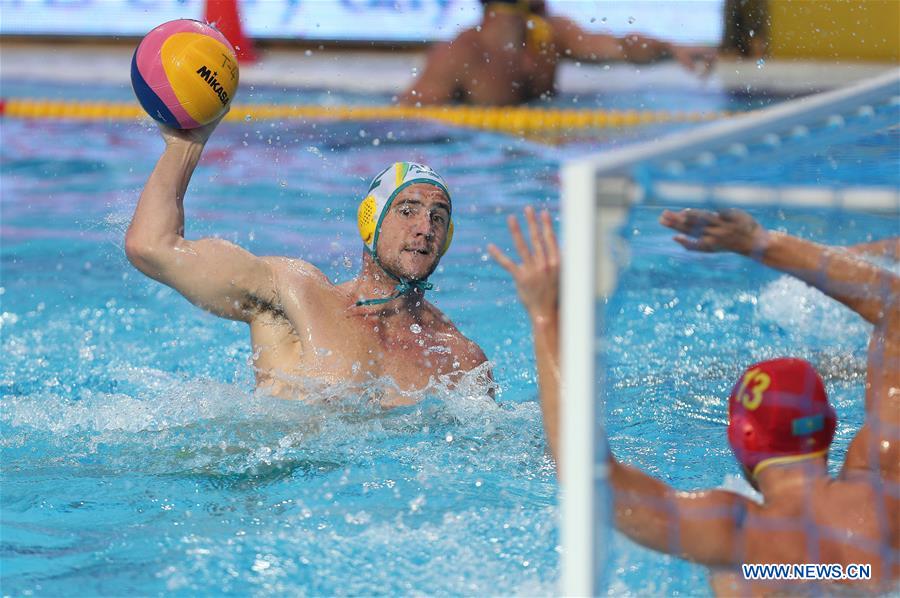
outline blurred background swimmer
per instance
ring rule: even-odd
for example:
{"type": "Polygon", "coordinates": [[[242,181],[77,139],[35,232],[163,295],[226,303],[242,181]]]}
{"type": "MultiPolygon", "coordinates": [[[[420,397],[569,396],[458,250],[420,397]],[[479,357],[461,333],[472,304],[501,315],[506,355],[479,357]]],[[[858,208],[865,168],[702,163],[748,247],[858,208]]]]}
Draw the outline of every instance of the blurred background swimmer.
{"type": "MultiPolygon", "coordinates": [[[[865,423],[852,440],[838,478],[830,478],[826,461],[838,422],[819,375],[806,360],[791,358],[774,359],[751,365],[737,381],[729,397],[728,441],[749,482],[762,494],[761,503],[723,489],[681,492],[608,454],[616,527],[631,539],[650,548],[711,567],[712,588],[718,595],[764,594],[797,590],[798,581],[748,581],[738,568],[741,564],[840,564],[846,573],[852,564],[871,565],[871,579],[847,579],[833,582],[853,591],[888,591],[900,580],[900,332],[900,276],[857,258],[850,252],[763,229],[748,213],[734,209],[716,213],[702,210],[664,211],[660,222],[680,233],[675,240],[689,250],[707,252],[727,251],[743,255],[802,280],[849,307],[874,326],[869,347],[865,393],[865,423]]],[[[559,256],[549,215],[544,211],[540,226],[532,208],[526,209],[530,248],[513,216],[508,223],[521,263],[516,264],[494,245],[489,250],[496,261],[513,276],[521,299],[530,316],[534,334],[540,395],[549,448],[559,463],[559,256]]],[[[858,249],[888,255],[896,250],[896,239],[858,249]]]]}
{"type": "Polygon", "coordinates": [[[549,14],[543,0],[482,0],[483,16],[480,25],[462,32],[448,44],[438,44],[429,52],[423,74],[398,98],[401,104],[437,104],[455,101],[480,105],[511,105],[551,96],[556,92],[556,73],[560,60],[567,59],[585,62],[624,61],[641,64],[669,58],[676,60],[689,70],[701,74],[707,73],[715,58],[715,49],[706,47],[682,46],[638,34],[628,34],[621,38],[587,31],[568,18],[549,14]]]}
{"type": "MultiPolygon", "coordinates": [[[[386,406],[410,401],[408,393],[423,389],[439,377],[454,376],[485,365],[487,359],[479,346],[461,334],[454,324],[424,297],[431,286],[428,280],[450,243],[452,232],[450,195],[444,180],[428,166],[407,162],[394,163],[376,176],[359,208],[359,228],[365,247],[360,275],[346,283],[334,284],[316,267],[302,260],[283,257],[258,257],[223,239],[205,238],[193,241],[184,238],[184,196],[203,149],[220,119],[206,126],[188,131],[159,126],[167,146],[143,190],[126,237],[125,248],[130,262],[144,274],[177,290],[192,303],[218,316],[249,323],[257,386],[289,399],[301,395],[303,383],[311,378],[330,383],[350,380],[366,383],[386,376],[396,387],[380,400],[386,406]]],[[[492,373],[485,369],[487,383],[492,373]]]]}

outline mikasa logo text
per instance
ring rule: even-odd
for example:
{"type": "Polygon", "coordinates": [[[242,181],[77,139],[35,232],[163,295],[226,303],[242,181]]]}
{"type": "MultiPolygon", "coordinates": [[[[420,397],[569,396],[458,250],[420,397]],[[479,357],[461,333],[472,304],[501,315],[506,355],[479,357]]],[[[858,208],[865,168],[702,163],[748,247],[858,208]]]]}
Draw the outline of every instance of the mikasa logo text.
{"type": "Polygon", "coordinates": [[[218,96],[223,106],[227,104],[229,99],[228,94],[217,79],[218,73],[217,71],[210,71],[210,69],[204,65],[199,68],[196,72],[200,77],[204,79],[211,88],[218,96]]]}

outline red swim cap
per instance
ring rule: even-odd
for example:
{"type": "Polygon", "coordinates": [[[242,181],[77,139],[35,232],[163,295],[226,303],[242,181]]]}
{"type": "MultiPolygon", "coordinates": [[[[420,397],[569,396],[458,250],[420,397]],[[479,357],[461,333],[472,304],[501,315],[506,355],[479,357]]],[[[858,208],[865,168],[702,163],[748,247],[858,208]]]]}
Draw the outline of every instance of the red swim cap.
{"type": "Polygon", "coordinates": [[[737,460],[751,471],[754,478],[765,466],[818,456],[826,454],[833,438],[837,421],[835,412],[828,402],[823,383],[815,369],[805,360],[794,358],[782,358],[751,365],[736,383],[729,398],[728,439],[737,460]]]}

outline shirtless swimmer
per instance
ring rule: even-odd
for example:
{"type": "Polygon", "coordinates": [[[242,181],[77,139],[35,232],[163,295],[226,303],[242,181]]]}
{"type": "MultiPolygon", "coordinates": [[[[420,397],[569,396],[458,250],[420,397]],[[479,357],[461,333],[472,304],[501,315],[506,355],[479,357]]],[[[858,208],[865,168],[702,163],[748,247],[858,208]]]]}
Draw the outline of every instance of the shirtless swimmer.
{"type": "Polygon", "coordinates": [[[452,239],[452,202],[445,182],[432,168],[403,161],[390,166],[375,178],[359,208],[359,229],[365,245],[361,271],[355,279],[334,285],[318,268],[300,259],[281,257],[258,257],[225,240],[213,238],[185,239],[183,200],[193,172],[217,122],[188,132],[160,126],[166,147],[143,190],[126,237],[125,252],[134,266],[148,276],[173,288],[196,305],[218,316],[249,323],[257,386],[284,398],[301,397],[300,382],[312,378],[328,383],[348,380],[362,384],[387,376],[395,382],[399,392],[381,399],[385,406],[409,402],[409,393],[423,389],[437,376],[458,376],[487,362],[479,346],[461,334],[451,321],[425,298],[429,280],[452,239]],[[428,350],[436,346],[444,348],[439,352],[428,350]]]}

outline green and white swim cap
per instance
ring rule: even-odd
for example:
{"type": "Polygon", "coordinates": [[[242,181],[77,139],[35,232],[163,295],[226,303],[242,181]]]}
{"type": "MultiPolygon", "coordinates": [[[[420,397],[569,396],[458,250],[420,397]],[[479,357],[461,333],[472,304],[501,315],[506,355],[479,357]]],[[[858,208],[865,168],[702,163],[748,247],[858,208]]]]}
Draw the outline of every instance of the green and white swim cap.
{"type": "MultiPolygon", "coordinates": [[[[370,252],[374,257],[382,221],[396,196],[408,186],[419,183],[430,184],[442,190],[450,201],[450,194],[443,178],[429,166],[411,162],[397,162],[388,167],[375,177],[358,209],[358,227],[361,238],[370,252]]],[[[453,236],[453,224],[451,216],[446,241],[439,255],[443,255],[449,247],[453,236]]]]}

